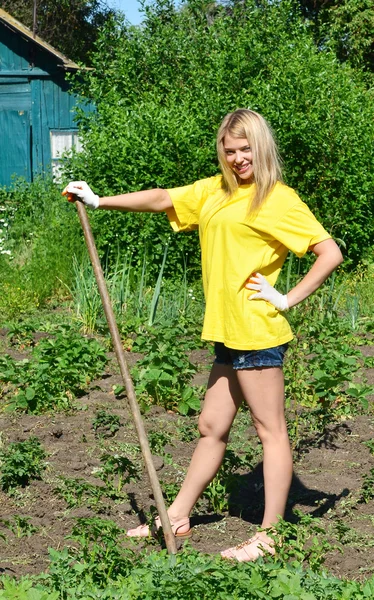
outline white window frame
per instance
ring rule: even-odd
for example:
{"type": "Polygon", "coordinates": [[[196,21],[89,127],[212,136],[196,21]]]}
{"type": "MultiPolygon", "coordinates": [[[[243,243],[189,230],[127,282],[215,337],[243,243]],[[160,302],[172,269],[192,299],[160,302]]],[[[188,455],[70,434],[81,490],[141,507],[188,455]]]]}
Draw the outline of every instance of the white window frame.
{"type": "Polygon", "coordinates": [[[58,130],[54,129],[50,131],[50,140],[51,156],[52,174],[53,180],[57,183],[59,183],[61,179],[61,174],[63,159],[63,154],[73,148],[78,152],[82,151],[82,144],[80,139],[78,130],[72,129],[62,129],[58,130]]]}

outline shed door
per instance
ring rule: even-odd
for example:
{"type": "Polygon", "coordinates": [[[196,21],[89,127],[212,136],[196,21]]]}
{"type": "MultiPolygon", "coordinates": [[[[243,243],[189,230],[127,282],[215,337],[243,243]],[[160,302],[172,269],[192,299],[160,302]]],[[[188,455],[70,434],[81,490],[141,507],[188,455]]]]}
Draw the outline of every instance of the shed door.
{"type": "Polygon", "coordinates": [[[0,84],[0,185],[9,185],[12,181],[12,175],[22,176],[30,181],[32,172],[31,163],[31,86],[27,83],[12,83],[0,84]]]}

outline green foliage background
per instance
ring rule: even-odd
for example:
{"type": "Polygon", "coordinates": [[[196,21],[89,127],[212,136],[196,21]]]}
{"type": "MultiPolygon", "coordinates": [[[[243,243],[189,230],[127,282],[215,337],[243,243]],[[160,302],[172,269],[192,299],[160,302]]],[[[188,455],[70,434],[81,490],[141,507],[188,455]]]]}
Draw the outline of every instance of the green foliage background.
{"type": "Polygon", "coordinates": [[[10,253],[10,257],[0,251],[0,313],[3,318],[20,318],[32,310],[36,311],[54,297],[53,302],[57,304],[67,292],[65,285],[70,283],[72,275],[72,256],[81,257],[84,252],[84,242],[77,216],[72,217],[71,208],[66,202],[62,201],[60,189],[49,179],[38,178],[30,184],[21,179],[16,181],[11,189],[0,189],[0,205],[1,209],[0,238],[5,236],[4,244],[10,253]]]}
{"type": "Polygon", "coordinates": [[[310,20],[313,27],[316,43],[320,45],[329,41],[342,62],[348,61],[351,65],[365,69],[369,80],[373,83],[374,67],[374,13],[372,0],[299,0],[300,7],[304,15],[310,20]]]}
{"type": "MultiPolygon", "coordinates": [[[[360,71],[340,62],[329,46],[316,46],[311,24],[301,16],[299,4],[289,0],[246,0],[239,2],[231,0],[223,5],[213,5],[202,0],[186,0],[177,11],[170,0],[158,0],[145,8],[145,21],[141,27],[124,28],[114,21],[103,30],[92,59],[95,70],[88,73],[84,82],[76,84],[78,91],[93,99],[97,107],[97,114],[79,115],[86,152],[71,159],[66,174],[67,178],[84,179],[101,195],[159,187],[172,187],[189,184],[198,179],[216,174],[215,134],[223,116],[238,107],[249,107],[262,113],[274,127],[285,162],[285,181],[296,189],[334,237],[344,240],[346,257],[353,263],[372,255],[374,240],[373,199],[374,177],[374,114],[373,95],[360,71]]],[[[108,256],[117,256],[118,248],[132,252],[134,264],[141,266],[144,247],[157,272],[162,258],[164,243],[171,230],[164,215],[135,215],[99,212],[93,214],[93,225],[100,250],[108,256]]],[[[191,274],[197,274],[199,261],[197,236],[172,236],[168,262],[169,273],[183,272],[185,259],[191,274]]]]}

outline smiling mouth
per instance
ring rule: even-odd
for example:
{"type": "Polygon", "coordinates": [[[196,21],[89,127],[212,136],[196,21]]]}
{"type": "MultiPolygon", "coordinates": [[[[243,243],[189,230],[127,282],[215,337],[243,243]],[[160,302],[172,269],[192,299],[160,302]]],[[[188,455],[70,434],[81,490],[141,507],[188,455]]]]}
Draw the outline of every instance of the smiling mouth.
{"type": "Polygon", "coordinates": [[[249,163],[245,165],[234,165],[235,170],[240,174],[240,173],[244,173],[252,165],[249,163]]]}

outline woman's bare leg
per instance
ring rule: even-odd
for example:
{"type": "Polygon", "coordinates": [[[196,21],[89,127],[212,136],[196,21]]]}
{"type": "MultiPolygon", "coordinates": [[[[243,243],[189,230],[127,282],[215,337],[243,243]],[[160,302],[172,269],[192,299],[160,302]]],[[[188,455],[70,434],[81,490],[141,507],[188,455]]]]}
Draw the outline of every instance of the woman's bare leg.
{"type": "Polygon", "coordinates": [[[291,451],[284,412],[284,380],[282,368],[274,367],[275,368],[249,369],[237,371],[239,381],[244,398],[250,409],[253,421],[263,447],[263,465],[265,496],[265,510],[262,524],[262,528],[267,528],[278,521],[278,515],[284,516],[293,470],[291,451]]]}
{"type": "Polygon", "coordinates": [[[200,438],[191,460],[186,477],[176,498],[168,510],[170,520],[174,522],[188,516],[196,502],[216,474],[222,462],[227,444],[230,429],[243,398],[237,379],[236,373],[231,366],[214,364],[210,376],[202,412],[199,421],[200,438]]]}
{"type": "MultiPolygon", "coordinates": [[[[285,509],[293,472],[292,457],[288,436],[284,412],[284,380],[281,368],[270,368],[237,370],[238,379],[245,399],[251,411],[253,422],[263,446],[263,463],[265,498],[265,510],[261,528],[269,528],[277,522],[279,516],[284,516],[285,509]]],[[[273,541],[265,532],[258,532],[254,537],[236,547],[230,548],[220,554],[225,558],[234,559],[242,562],[255,560],[266,551],[274,554],[273,541]]]]}

